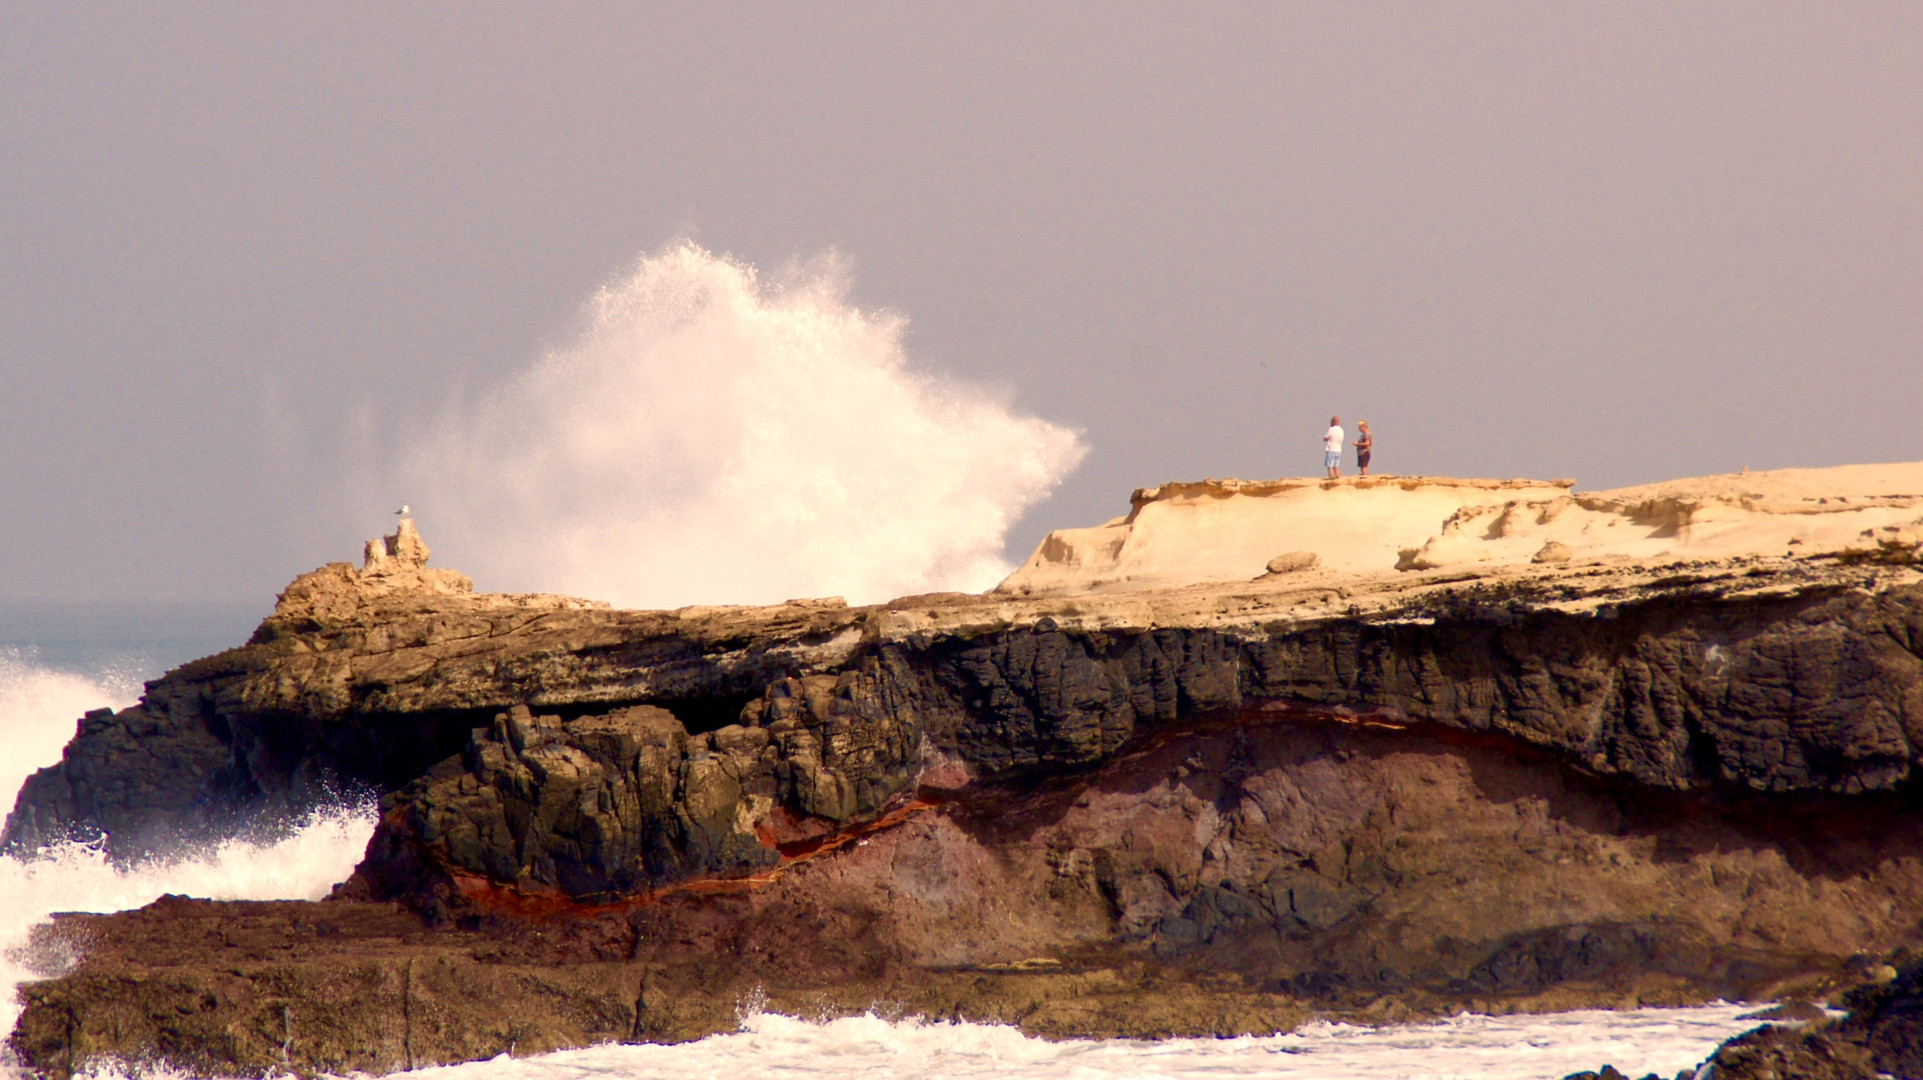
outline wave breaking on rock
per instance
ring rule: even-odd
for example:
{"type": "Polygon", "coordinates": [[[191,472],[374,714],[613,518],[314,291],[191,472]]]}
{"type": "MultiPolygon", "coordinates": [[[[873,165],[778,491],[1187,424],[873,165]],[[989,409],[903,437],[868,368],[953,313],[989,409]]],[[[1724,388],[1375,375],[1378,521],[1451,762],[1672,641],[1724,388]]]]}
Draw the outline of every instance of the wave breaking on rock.
{"type": "Polygon", "coordinates": [[[72,972],[29,986],[14,1046],[49,1073],[163,1045],[183,1069],[378,1071],[611,1040],[674,1041],[731,1029],[742,999],[821,1016],[861,1013],[878,1000],[927,1018],[1009,1023],[1049,1036],[1268,1034],[1315,1016],[1383,1021],[1439,1014],[1827,997],[1923,950],[1923,817],[1911,794],[1923,751],[1923,566],[1918,563],[1923,465],[1707,479],[1584,496],[1563,483],[1444,480],[1209,482],[1139,492],[1129,518],[1048,543],[1000,588],[853,606],[837,599],[631,612],[564,597],[469,592],[404,525],[357,569],[340,563],[299,578],[247,645],[177,668],[127,710],[89,716],[62,761],[27,782],[4,837],[18,851],[81,833],[132,859],[164,837],[215,836],[255,813],[294,811],[327,790],[381,791],[381,822],[355,875],[320,905],[169,902],[129,914],[59,920],[94,944],[72,972]]]}
{"type": "Polygon", "coordinates": [[[908,354],[906,319],[852,302],[845,268],[830,256],[768,281],[749,265],[682,242],[650,255],[596,292],[574,336],[517,375],[414,430],[380,480],[385,490],[411,492],[466,569],[505,587],[586,594],[630,607],[752,601],[832,593],[870,602],[907,592],[985,588],[1009,571],[1002,549],[1009,528],[1078,464],[1086,450],[1076,432],[1019,411],[989,389],[938,374],[908,354]]]}

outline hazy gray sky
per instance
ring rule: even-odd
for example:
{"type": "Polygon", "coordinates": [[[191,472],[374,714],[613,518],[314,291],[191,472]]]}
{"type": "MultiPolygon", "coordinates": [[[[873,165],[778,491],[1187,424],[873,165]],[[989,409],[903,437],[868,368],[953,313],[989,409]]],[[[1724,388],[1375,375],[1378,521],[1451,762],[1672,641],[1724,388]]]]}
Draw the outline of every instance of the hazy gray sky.
{"type": "Polygon", "coordinates": [[[1010,537],[1018,557],[1050,526],[1093,524],[1123,509],[1129,488],[1182,477],[1313,475],[1328,414],[1372,419],[1387,471],[1578,477],[1587,488],[1734,469],[1923,457],[1923,6],[1907,4],[564,4],[46,4],[14,0],[0,24],[0,596],[261,596],[386,525],[348,478],[404,437],[404,425],[515,375],[564,337],[593,289],[679,236],[773,270],[833,247],[850,262],[856,302],[907,317],[909,353],[927,368],[998,387],[1022,410],[1084,431],[1089,457],[1010,537]]]}

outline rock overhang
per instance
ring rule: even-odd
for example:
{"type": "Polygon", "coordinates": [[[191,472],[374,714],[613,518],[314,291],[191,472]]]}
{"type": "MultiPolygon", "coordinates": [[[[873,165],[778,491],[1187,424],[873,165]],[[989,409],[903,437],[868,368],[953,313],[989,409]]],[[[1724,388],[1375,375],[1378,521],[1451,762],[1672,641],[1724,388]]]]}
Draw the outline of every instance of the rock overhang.
{"type": "MultiPolygon", "coordinates": [[[[862,993],[904,995],[953,973],[1071,969],[1157,1015],[1144,964],[1223,988],[1225,1007],[1332,993],[1419,1009],[1495,1001],[1555,1007],[1821,985],[1847,957],[1913,942],[1923,870],[1910,779],[1923,738],[1923,574],[1902,518],[1914,505],[1896,481],[1828,496],[1762,473],[1734,503],[1697,488],[1611,495],[1589,508],[1559,484],[1474,487],[1494,499],[1446,514],[1463,542],[1521,555],[1355,571],[1266,552],[1251,579],[911,597],[860,608],[829,600],[634,613],[570,598],[474,593],[420,565],[324,568],[295,585],[252,643],[158,679],[134,711],[91,721],[63,767],[37,780],[32,808],[69,821],[187,823],[211,802],[298,797],[277,772],[232,776],[234,765],[302,753],[313,770],[346,766],[371,727],[403,739],[439,717],[460,740],[393,789],[360,887],[455,916],[580,926],[635,983],[614,1038],[677,1030],[662,1017],[739,992],[738,976],[798,991],[810,963],[844,983],[879,965],[908,980],[860,982],[862,993]],[[1623,546],[1534,563],[1544,534],[1588,514],[1671,545],[1649,556],[1623,546]],[[83,803],[93,778],[127,767],[118,750],[169,758],[165,804],[83,803]],[[1682,531],[1752,521],[1816,530],[1778,553],[1682,531]],[[1006,901],[1023,912],[991,933],[970,914],[1006,901]],[[743,959],[799,945],[795,961],[762,969],[743,959]],[[694,700],[726,706],[697,724],[672,710],[694,700]],[[1832,892],[1863,913],[1825,922],[1832,892]],[[1408,939],[1409,926],[1444,927],[1451,938],[1408,939]],[[1450,884],[1462,865],[1489,879],[1450,884]]],[[[1317,484],[1158,493],[1142,506],[1329,492],[1317,484]]],[[[33,1014],[55,1043],[58,1008],[112,1011],[86,973],[33,1014]]]]}

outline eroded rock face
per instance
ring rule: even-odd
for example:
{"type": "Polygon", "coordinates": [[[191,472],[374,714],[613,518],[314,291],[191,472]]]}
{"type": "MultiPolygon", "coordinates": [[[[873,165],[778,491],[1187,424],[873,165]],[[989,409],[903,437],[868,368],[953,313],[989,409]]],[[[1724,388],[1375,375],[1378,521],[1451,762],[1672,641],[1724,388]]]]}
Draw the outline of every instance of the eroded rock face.
{"type": "Polygon", "coordinates": [[[576,956],[574,964],[517,962],[500,956],[487,934],[429,930],[418,918],[387,904],[219,903],[167,896],[145,908],[115,916],[64,915],[36,932],[36,946],[83,950],[90,962],[75,974],[31,985],[23,994],[26,1012],[10,1037],[12,1049],[41,1075],[66,1076],[98,1059],[165,1063],[193,1076],[375,1073],[633,1038],[638,972],[626,965],[576,956]]]}
{"type": "Polygon", "coordinates": [[[413,570],[374,576],[336,563],[296,579],[247,645],[183,666],[151,684],[137,706],[84,720],[60,762],[28,778],[0,840],[8,850],[32,850],[65,838],[106,836],[111,853],[124,857],[233,832],[260,818],[293,815],[330,800],[397,790],[466,745],[471,729],[516,704],[574,715],[645,702],[679,710],[697,727],[715,727],[775,678],[834,670],[848,661],[860,640],[860,615],[840,603],[802,602],[770,608],[624,612],[568,597],[471,593],[453,571],[413,570]]]}
{"type": "Polygon", "coordinates": [[[693,735],[668,711],[645,705],[563,723],[559,716],[535,716],[523,705],[497,716],[491,728],[475,728],[457,766],[452,760],[388,798],[383,808],[387,825],[378,836],[360,873],[381,895],[416,895],[426,886],[448,895],[444,871],[471,874],[532,891],[556,890],[575,900],[607,902],[700,876],[739,876],[780,864],[782,847],[819,839],[851,824],[873,820],[914,785],[920,768],[921,733],[911,710],[891,709],[871,663],[867,671],[779,680],[744,711],[753,722],[693,735]]]}
{"type": "MultiPolygon", "coordinates": [[[[17,1043],[50,1070],[154,1036],[142,1020],[176,999],[210,1016],[179,1060],[201,1070],[392,1068],[391,1003],[482,995],[512,1014],[518,982],[486,967],[512,962],[525,974],[590,962],[623,988],[590,1025],[542,1012],[540,1046],[585,1039],[691,1037],[718,1029],[750,990],[857,1011],[884,1000],[933,1016],[1019,1021],[1047,1034],[1231,1033],[1316,1010],[1385,1019],[1467,1007],[1566,1007],[1821,991],[1847,978],[1851,959],[1923,945],[1923,815],[1913,806],[1911,773],[1923,754],[1923,569],[1879,553],[1609,567],[1567,563],[1340,578],[1320,568],[1217,588],[1062,598],[939,595],[856,609],[835,601],[623,613],[560,597],[486,595],[425,566],[327,567],[296,580],[248,645],[170,672],[132,709],[88,716],[62,762],[30,780],[6,828],[15,849],[100,831],[122,857],[353,789],[381,793],[382,821],[365,863],[331,903],[366,914],[399,900],[429,922],[362,929],[388,959],[357,1006],[339,943],[290,939],[275,966],[186,958],[166,972],[136,944],[179,911],[87,923],[104,951],[35,989],[17,1043]],[[315,1011],[337,1027],[299,1062],[267,1060],[277,1009],[315,1011]],[[245,1015],[251,1033],[226,1052],[206,1043],[245,1015]],[[380,1054],[353,1056],[356,1025],[380,1054]]],[[[471,1009],[416,1059],[499,1052],[471,1009]]],[[[297,918],[214,906],[191,913],[221,934],[297,918]]]]}
{"type": "Polygon", "coordinates": [[[1845,800],[1735,804],[1644,790],[1519,757],[1498,741],[1379,728],[1351,716],[1247,707],[1124,750],[1099,766],[1047,784],[970,786],[837,847],[813,847],[745,879],[662,891],[635,903],[541,906],[539,889],[481,892],[439,931],[384,904],[342,898],[311,906],[166,902],[138,913],[62,918],[53,929],[89,943],[79,968],[32,987],[16,1043],[41,1068],[169,1042],[202,1074],[293,1068],[340,1073],[490,1056],[608,1040],[680,1040],[733,1029],[737,1005],[758,994],[771,1008],[815,1016],[858,1014],[879,1004],[929,1018],[1008,1022],[1043,1035],[1150,1037],[1275,1031],[1311,1014],[1388,1022],[1467,1009],[1555,1009],[1819,994],[1849,979],[1856,954],[1903,948],[1923,914],[1919,820],[1898,802],[1865,806],[1845,800]]]}
{"type": "Polygon", "coordinates": [[[1923,737],[1923,591],[1908,587],[1875,594],[1839,589],[1734,602],[1690,603],[1658,598],[1579,617],[1501,606],[1457,614],[1437,613],[1434,623],[1339,624],[1249,646],[1256,691],[1285,700],[1352,707],[1512,737],[1519,743],[1553,750],[1601,774],[1622,775],[1653,787],[1681,790],[1731,785],[1760,791],[1849,793],[1892,790],[1909,776],[1923,737]]]}
{"type": "MultiPolygon", "coordinates": [[[[1363,1003],[1388,992],[1436,1004],[1560,994],[1651,994],[1650,1001],[1767,994],[1837,968],[1852,954],[1893,949],[1910,939],[1923,908],[1923,821],[1897,806],[1719,801],[1698,795],[1668,795],[1521,758],[1501,745],[1438,729],[1428,736],[1374,726],[1345,715],[1249,706],[1142,745],[1065,785],[987,785],[916,802],[894,829],[863,834],[868,852],[823,858],[813,846],[769,849],[705,873],[759,871],[788,896],[855,912],[880,954],[921,965],[1003,963],[1091,947],[1142,947],[1161,962],[1197,972],[1233,972],[1249,984],[1312,1000],[1363,1003]],[[831,900],[799,882],[850,875],[867,883],[831,900]],[[860,897],[886,880],[881,899],[860,897]]],[[[458,896],[432,913],[470,919],[542,890],[513,888],[458,896]]],[[[662,884],[692,879],[684,860],[652,879],[662,884]]],[[[521,848],[553,852],[565,846],[522,833],[521,848]]],[[[499,887],[527,884],[526,870],[492,874],[499,887]]],[[[611,900],[604,877],[576,899],[611,900]]],[[[379,850],[361,873],[379,873],[379,850]]]]}
{"type": "MultiPolygon", "coordinates": [[[[1923,742],[1923,585],[1881,583],[1889,568],[1839,565],[1814,580],[1791,573],[1679,575],[1610,603],[1567,605],[1575,574],[1529,585],[1449,586],[1408,595],[1370,615],[1293,619],[1260,606],[1238,623],[1144,628],[1133,620],[1164,621],[1154,610],[1097,615],[1042,603],[1014,615],[980,601],[943,601],[935,612],[988,612],[986,623],[932,631],[892,610],[799,606],[662,613],[607,612],[548,598],[454,596],[425,591],[354,594],[353,604],[314,601],[334,593],[332,568],[303,578],[249,646],[183,668],[153,685],[138,707],[88,719],[62,763],[31,778],[9,823],[8,843],[28,847],[76,831],[109,832],[118,851],[142,851],[142,840],[322,798],[328,790],[398,790],[450,755],[467,754],[463,770],[491,791],[506,773],[483,764],[474,732],[516,705],[564,719],[560,728],[634,704],[668,709],[690,734],[689,775],[727,767],[744,827],[779,837],[869,819],[930,769],[959,769],[961,778],[1007,779],[1091,767],[1140,735],[1193,716],[1261,701],[1356,710],[1388,724],[1433,724],[1508,738],[1591,771],[1662,789],[1832,793],[1891,791],[1906,780],[1923,742]]],[[[725,865],[688,854],[687,874],[725,865]]],[[[621,880],[659,882],[666,864],[621,880]]],[[[745,847],[728,865],[755,866],[745,847]]]]}
{"type": "Polygon", "coordinates": [[[1721,559],[1797,551],[1909,564],[1923,548],[1923,463],[1896,463],[1699,477],[1609,491],[1571,492],[1574,482],[1379,475],[1336,479],[1222,480],[1167,484],[1134,492],[1128,514],[1099,526],[1054,531],[996,591],[1018,596],[1063,595],[1166,589],[1255,578],[1273,552],[1295,546],[1318,555],[1324,568],[1345,574],[1495,567],[1552,561],[1535,555],[1562,551],[1564,561],[1598,566],[1625,559],[1721,559]]]}
{"type": "Polygon", "coordinates": [[[362,573],[369,576],[425,569],[432,554],[411,518],[403,516],[398,521],[396,534],[366,541],[362,573]]]}

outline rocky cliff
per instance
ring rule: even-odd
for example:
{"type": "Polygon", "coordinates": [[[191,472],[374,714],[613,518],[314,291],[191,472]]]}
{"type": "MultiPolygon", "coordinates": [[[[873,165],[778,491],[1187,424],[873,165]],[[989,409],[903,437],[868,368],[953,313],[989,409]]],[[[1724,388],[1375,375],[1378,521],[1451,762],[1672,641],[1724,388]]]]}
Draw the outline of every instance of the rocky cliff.
{"type": "MultiPolygon", "coordinates": [[[[349,790],[379,795],[383,821],[356,876],[323,905],[189,905],[53,924],[90,944],[80,967],[31,987],[15,1045],[46,1070],[158,1046],[192,1069],[384,1069],[603,1039],[692,1037],[728,1026],[739,999],[831,1012],[884,1002],[929,1015],[999,1019],[1058,1034],[1268,1031],[1315,1011],[1389,1018],[1451,1008],[1529,1008],[1823,993],[1860,975],[1863,960],[1923,944],[1923,823],[1910,774],[1923,758],[1923,575],[1910,529],[1923,497],[1839,482],[1850,528],[1795,500],[1751,500],[1752,546],[1636,557],[1569,544],[1569,559],[1465,558],[1355,572],[1326,552],[1265,567],[1304,538],[1277,535],[1247,580],[1224,584],[1208,559],[1187,583],[1074,589],[1019,579],[988,596],[939,595],[856,609],[836,601],[629,613],[557,597],[484,595],[383,543],[360,570],[337,564],[297,579],[249,644],[169,673],[132,710],[86,718],[64,761],[29,781],[7,826],[6,844],[25,849],[69,833],[103,834],[124,858],[349,790]],[[218,949],[154,950],[162,926],[220,924],[218,949]],[[289,1017],[313,1017],[328,1034],[289,1036],[289,1017]],[[527,1018],[513,1039],[495,1037],[507,1013],[527,1018]]],[[[1514,497],[1491,513],[1418,507],[1434,529],[1508,551],[1548,545],[1528,530],[1574,513],[1614,515],[1646,545],[1680,525],[1657,497],[1553,512],[1533,486],[1453,484],[1514,497]]],[[[1348,498],[1354,483],[1248,495],[1348,498]]]]}

